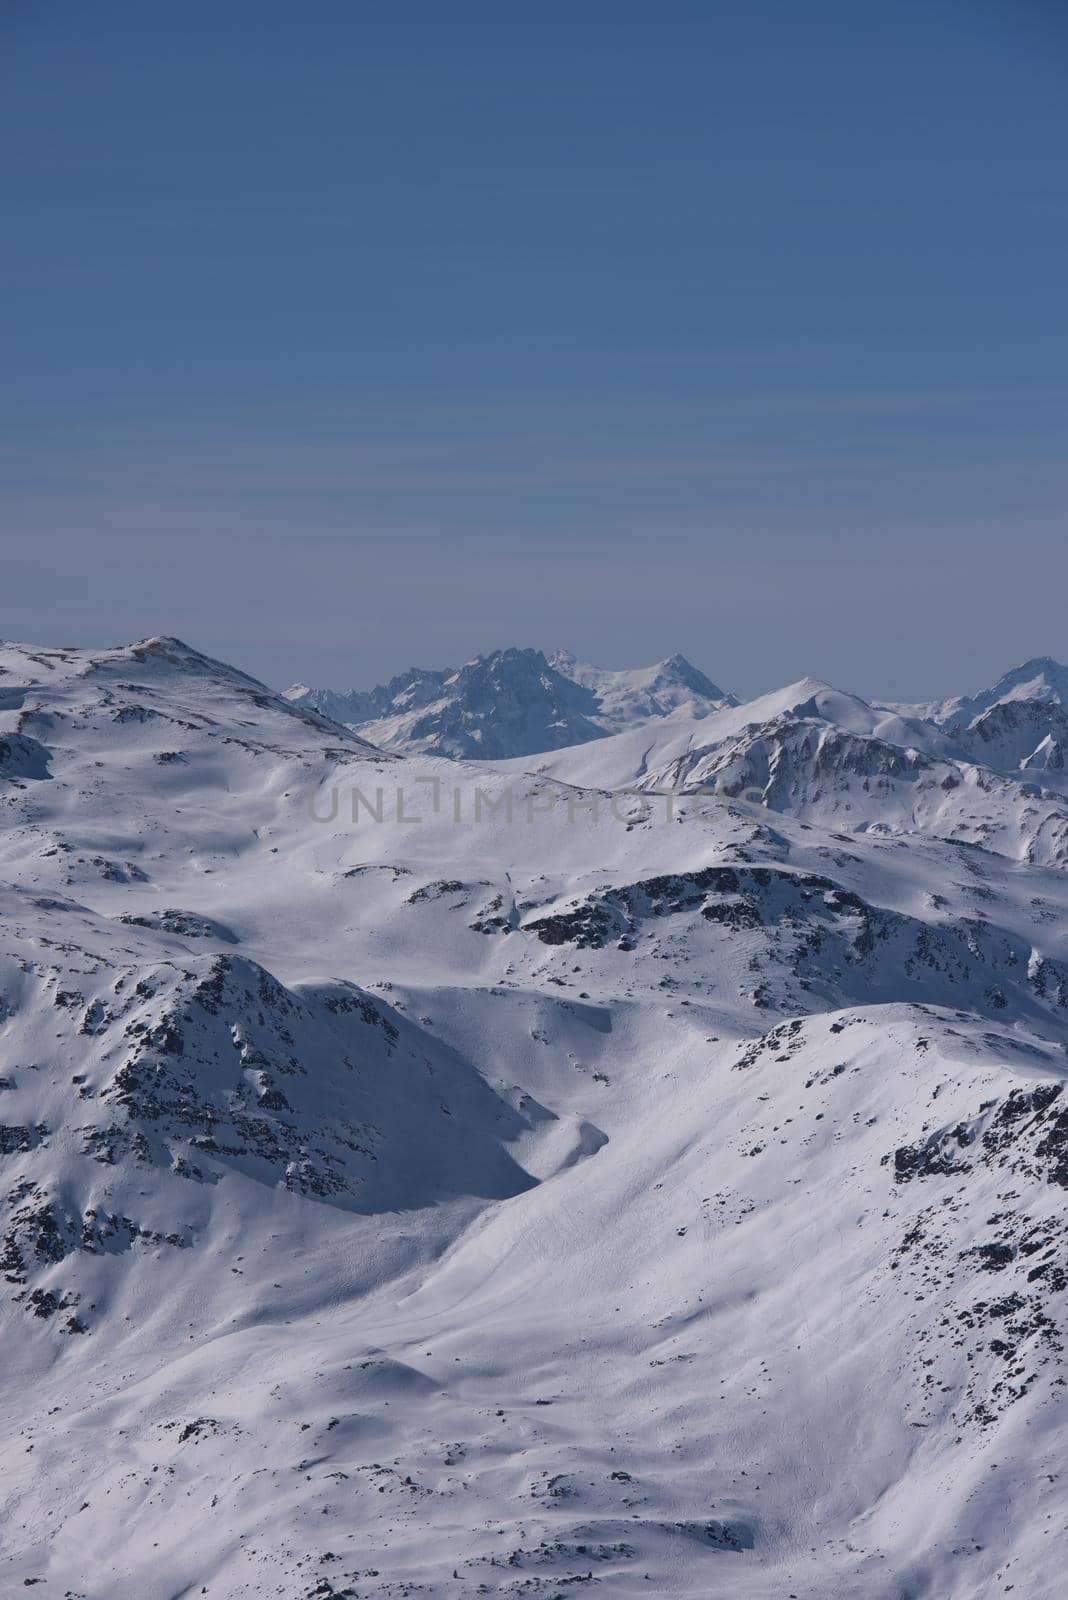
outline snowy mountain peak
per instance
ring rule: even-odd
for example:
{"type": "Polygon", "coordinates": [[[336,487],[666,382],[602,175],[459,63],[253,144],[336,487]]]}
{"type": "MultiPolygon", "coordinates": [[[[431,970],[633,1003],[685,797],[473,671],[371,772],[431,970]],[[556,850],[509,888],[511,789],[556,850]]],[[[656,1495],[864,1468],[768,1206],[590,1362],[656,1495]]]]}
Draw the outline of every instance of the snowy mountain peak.
{"type": "Polygon", "coordinates": [[[383,736],[382,743],[447,756],[485,759],[537,753],[599,738],[603,732],[588,717],[597,708],[591,694],[554,670],[539,649],[510,647],[474,658],[444,680],[440,699],[419,708],[413,717],[400,707],[399,727],[383,736]]]}
{"type": "Polygon", "coordinates": [[[20,770],[47,768],[58,729],[96,724],[109,730],[108,745],[121,743],[119,729],[148,746],[158,745],[157,759],[175,766],[193,759],[193,748],[225,738],[233,740],[233,726],[272,727],[272,741],[289,749],[330,746],[367,750],[368,742],[310,705],[283,696],[253,677],[170,636],[152,636],[127,645],[104,649],[48,648],[9,642],[0,645],[0,780],[20,770]]]}
{"type": "Polygon", "coordinates": [[[662,679],[684,683],[695,690],[712,698],[721,699],[729,698],[724,691],[718,688],[700,669],[696,667],[681,653],[676,652],[659,663],[657,669],[657,676],[662,679]]]}
{"type": "Polygon", "coordinates": [[[720,704],[733,702],[734,698],[714,683],[699,669],[680,653],[674,653],[652,669],[653,676],[651,686],[664,693],[676,687],[686,691],[697,701],[707,701],[720,704]]]}
{"type": "Polygon", "coordinates": [[[567,651],[558,651],[548,658],[539,649],[511,646],[475,657],[460,667],[433,671],[415,668],[370,691],[341,692],[295,685],[286,697],[358,730],[373,743],[389,749],[472,759],[499,759],[548,752],[667,717],[704,718],[710,711],[738,703],[679,653],[650,667],[630,670],[607,670],[583,662],[567,651]]]}
{"type": "Polygon", "coordinates": [[[723,691],[679,652],[647,668],[627,669],[604,669],[582,661],[569,652],[560,650],[549,659],[560,672],[594,691],[613,720],[633,723],[636,719],[669,714],[683,705],[691,706],[697,715],[710,706],[737,703],[734,697],[723,691]]]}
{"type": "Polygon", "coordinates": [[[1058,703],[1068,707],[1068,668],[1047,655],[1031,659],[1005,673],[990,693],[996,702],[1008,700],[1034,700],[1058,703]]]}
{"type": "Polygon", "coordinates": [[[1032,658],[1009,670],[991,687],[971,696],[955,696],[933,709],[934,719],[943,725],[965,727],[995,705],[1008,701],[1033,701],[1068,708],[1068,668],[1048,655],[1032,658]]]}

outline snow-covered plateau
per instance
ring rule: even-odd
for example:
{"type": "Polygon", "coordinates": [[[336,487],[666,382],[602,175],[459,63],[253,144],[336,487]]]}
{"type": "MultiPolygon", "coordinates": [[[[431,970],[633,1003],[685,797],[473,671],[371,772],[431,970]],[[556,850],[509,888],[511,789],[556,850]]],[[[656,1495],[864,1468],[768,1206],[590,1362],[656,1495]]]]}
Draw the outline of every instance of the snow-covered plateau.
{"type": "Polygon", "coordinates": [[[0,1407],[3,1456],[0,1591],[86,1600],[521,1596],[690,1597],[694,1600],[1056,1600],[1065,1590],[1068,1272],[1068,672],[1043,657],[984,693],[920,706],[876,706],[810,679],[743,705],[678,656],[643,672],[607,673],[562,654],[512,650],[350,697],[299,688],[283,695],[169,637],[109,650],[0,647],[0,1407]]]}

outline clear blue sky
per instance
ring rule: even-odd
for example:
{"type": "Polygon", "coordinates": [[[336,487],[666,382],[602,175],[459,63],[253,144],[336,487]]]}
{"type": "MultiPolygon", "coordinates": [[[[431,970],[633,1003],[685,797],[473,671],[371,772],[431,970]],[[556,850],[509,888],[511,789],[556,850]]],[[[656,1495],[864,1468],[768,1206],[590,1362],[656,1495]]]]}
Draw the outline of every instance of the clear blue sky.
{"type": "Polygon", "coordinates": [[[366,684],[412,663],[443,664],[507,642],[563,645],[610,665],[640,664],[680,648],[720,682],[750,692],[812,672],[864,693],[902,696],[976,687],[1025,654],[1068,655],[1065,420],[1068,391],[1068,6],[1058,0],[545,0],[535,3],[195,0],[8,0],[0,13],[3,553],[0,634],[90,644],[171,631],[270,680],[366,684]]]}

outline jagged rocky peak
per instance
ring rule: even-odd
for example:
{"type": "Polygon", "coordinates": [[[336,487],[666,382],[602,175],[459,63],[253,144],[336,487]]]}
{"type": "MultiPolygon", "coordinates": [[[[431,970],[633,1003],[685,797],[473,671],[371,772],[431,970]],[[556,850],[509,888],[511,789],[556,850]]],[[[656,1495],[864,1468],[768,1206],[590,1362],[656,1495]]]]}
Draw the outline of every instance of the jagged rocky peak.
{"type": "Polygon", "coordinates": [[[474,695],[555,694],[587,710],[593,710],[593,701],[589,693],[582,693],[580,687],[550,665],[543,652],[535,648],[507,647],[472,659],[445,679],[445,688],[474,695]]]}
{"type": "Polygon", "coordinates": [[[339,691],[296,684],[285,691],[285,698],[293,703],[313,708],[333,720],[353,728],[360,727],[379,718],[419,709],[441,698],[444,683],[453,675],[453,668],[437,670],[414,667],[369,691],[353,690],[339,691]]]}
{"type": "Polygon", "coordinates": [[[964,729],[955,730],[955,736],[962,750],[976,760],[1000,770],[1011,769],[1061,771],[1064,765],[1064,752],[1068,747],[1068,715],[1059,702],[1033,699],[1006,698],[980,714],[964,729]]]}
{"type": "Polygon", "coordinates": [[[411,709],[400,696],[394,699],[395,717],[365,728],[372,738],[385,745],[459,758],[489,759],[528,755],[602,738],[603,730],[590,717],[597,710],[594,695],[551,668],[541,650],[512,647],[477,657],[446,677],[438,699],[411,709]]]}
{"type": "Polygon", "coordinates": [[[508,647],[475,657],[459,668],[430,669],[414,668],[371,690],[334,691],[297,684],[285,692],[289,702],[314,709],[359,731],[383,748],[468,758],[503,758],[547,752],[671,716],[706,717],[711,711],[739,703],[679,653],[647,668],[615,670],[596,667],[561,649],[548,658],[534,648],[508,647]]]}

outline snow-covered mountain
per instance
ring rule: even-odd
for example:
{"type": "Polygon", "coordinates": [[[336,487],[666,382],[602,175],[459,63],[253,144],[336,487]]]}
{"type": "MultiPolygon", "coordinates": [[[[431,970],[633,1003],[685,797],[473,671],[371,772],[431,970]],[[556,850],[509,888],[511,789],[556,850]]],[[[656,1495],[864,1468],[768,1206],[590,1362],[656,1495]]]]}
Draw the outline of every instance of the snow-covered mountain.
{"type": "MultiPolygon", "coordinates": [[[[501,761],[398,755],[170,638],[108,651],[0,648],[0,1221],[4,1506],[0,1590],[126,1600],[373,1597],[711,1596],[970,1600],[1004,1592],[1045,1600],[1061,1594],[1068,1301],[1068,880],[1057,769],[995,770],[979,749],[1015,757],[1031,734],[1007,723],[965,752],[960,725],[901,715],[810,680],[745,705],[706,706],[632,680],[634,718],[594,738],[501,761]]],[[[506,748],[519,728],[510,672],[484,675],[483,751],[502,692],[506,748]]],[[[610,716],[612,687],[559,675],[610,716]]]]}
{"type": "Polygon", "coordinates": [[[734,700],[678,654],[648,669],[615,671],[596,668],[561,650],[548,659],[538,650],[509,648],[476,658],[461,668],[436,671],[415,668],[370,691],[340,692],[295,684],[285,694],[293,703],[313,708],[356,730],[383,748],[469,759],[503,759],[553,750],[599,738],[608,733],[679,713],[695,719],[734,700]]]}
{"type": "MultiPolygon", "coordinates": [[[[1017,828],[1023,850],[1029,848],[1035,781],[1068,793],[1063,775],[1068,744],[1068,670],[1046,656],[1014,668],[981,694],[910,706],[867,703],[811,678],[744,704],[717,686],[679,654],[646,669],[611,670],[595,667],[562,650],[546,659],[540,651],[511,649],[476,658],[461,669],[414,669],[369,692],[341,693],[295,685],[285,693],[293,704],[317,710],[385,749],[466,759],[502,760],[561,751],[610,736],[651,730],[651,738],[624,745],[639,752],[634,771],[617,773],[618,781],[717,782],[766,789],[768,804],[825,805],[829,788],[841,794],[840,777],[872,781],[901,799],[878,816],[865,804],[866,821],[925,825],[933,810],[955,817],[967,792],[948,804],[933,789],[988,792],[984,771],[1032,783],[1020,796],[1026,818],[1017,828]],[[787,731],[815,723],[831,726],[835,733],[819,732],[818,753],[804,736],[791,756],[787,731]]],[[[973,815],[977,842],[1001,830],[983,799],[973,815]]],[[[1048,822],[1041,799],[1041,851],[1061,847],[1057,817],[1048,822]]],[[[995,783],[998,818],[1013,809],[995,783]]],[[[594,768],[615,759],[612,748],[593,755],[594,768]]],[[[581,773],[590,765],[584,756],[575,769],[581,773]]]]}
{"type": "Polygon", "coordinates": [[[959,753],[995,770],[1058,774],[1062,771],[1068,744],[1068,669],[1048,656],[1031,659],[1005,673],[992,687],[970,696],[960,695],[938,702],[890,708],[912,718],[927,721],[950,732],[959,753]]]}
{"type": "Polygon", "coordinates": [[[967,725],[954,727],[955,742],[962,751],[971,753],[977,762],[1003,770],[1060,773],[1065,766],[1065,753],[1068,749],[1068,713],[1059,702],[1008,698],[980,713],[967,725]]]}
{"type": "Polygon", "coordinates": [[[698,722],[675,719],[625,732],[592,747],[567,749],[539,759],[536,770],[558,780],[608,789],[679,790],[695,794],[707,788],[730,797],[744,796],[770,809],[841,831],[931,835],[980,846],[1018,859],[1068,864],[1068,784],[1060,759],[1065,717],[1058,706],[1016,700],[991,708],[969,728],[951,728],[875,705],[809,678],[784,689],[713,713],[698,722]]]}
{"type": "Polygon", "coordinates": [[[1030,659],[1005,673],[992,687],[970,696],[960,695],[930,706],[929,711],[931,719],[945,725],[966,727],[995,706],[1013,702],[1034,702],[1068,709],[1068,668],[1049,657],[1045,656],[1030,659]]]}
{"type": "Polygon", "coordinates": [[[677,653],[648,668],[629,670],[603,669],[579,660],[569,652],[559,650],[550,658],[552,666],[563,675],[589,689],[596,696],[597,710],[594,719],[601,728],[613,732],[679,713],[698,719],[708,715],[710,711],[738,703],[735,697],[719,688],[702,672],[677,653]]]}
{"type": "Polygon", "coordinates": [[[403,717],[442,700],[445,683],[455,675],[453,669],[435,670],[413,668],[370,691],[335,691],[328,689],[316,689],[297,683],[285,691],[285,697],[293,703],[314,709],[344,725],[355,727],[390,717],[403,717]]]}

